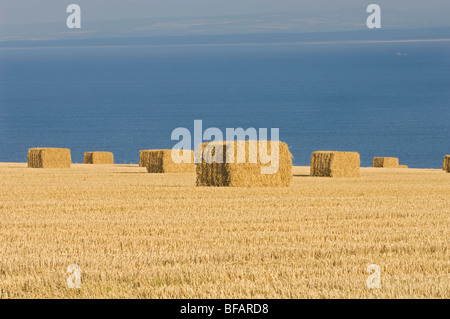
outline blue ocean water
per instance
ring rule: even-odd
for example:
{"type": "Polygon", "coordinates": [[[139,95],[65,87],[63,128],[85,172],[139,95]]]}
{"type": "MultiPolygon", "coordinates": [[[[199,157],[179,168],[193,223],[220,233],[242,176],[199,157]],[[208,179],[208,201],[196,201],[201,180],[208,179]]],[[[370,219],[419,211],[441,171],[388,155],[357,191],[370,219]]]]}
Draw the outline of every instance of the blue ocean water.
{"type": "Polygon", "coordinates": [[[193,130],[194,119],[203,120],[203,128],[218,127],[224,131],[228,127],[280,128],[280,140],[287,142],[294,156],[294,165],[309,165],[311,152],[318,150],[358,151],[361,155],[362,166],[371,166],[373,156],[398,156],[402,164],[420,168],[441,168],[444,154],[450,154],[450,42],[429,43],[387,43],[300,45],[279,45],[116,47],[42,48],[0,51],[0,162],[26,162],[27,148],[41,146],[71,148],[73,162],[82,162],[84,151],[106,150],[114,152],[116,163],[138,163],[139,149],[172,148],[177,142],[171,140],[171,132],[179,126],[193,130]]]}

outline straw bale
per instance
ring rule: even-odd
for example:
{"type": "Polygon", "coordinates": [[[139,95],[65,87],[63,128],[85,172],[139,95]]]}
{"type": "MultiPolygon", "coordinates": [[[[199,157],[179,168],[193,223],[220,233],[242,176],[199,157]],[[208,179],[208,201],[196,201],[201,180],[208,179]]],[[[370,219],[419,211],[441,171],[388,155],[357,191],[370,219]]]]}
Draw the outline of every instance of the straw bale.
{"type": "Polygon", "coordinates": [[[114,157],[112,152],[96,151],[98,152],[85,152],[84,155],[84,163],[87,164],[114,164],[114,157]]]}
{"type": "Polygon", "coordinates": [[[149,150],[141,151],[141,157],[144,165],[149,173],[194,173],[195,171],[194,152],[191,150],[173,150],[167,149],[165,150],[149,150]],[[182,156],[188,152],[188,156],[190,161],[189,163],[183,162],[177,163],[173,161],[172,156],[172,152],[178,152],[182,156]]]}
{"type": "Polygon", "coordinates": [[[32,148],[28,150],[27,161],[28,167],[37,168],[71,168],[71,154],[70,149],[58,148],[32,148]]]}
{"type": "Polygon", "coordinates": [[[360,177],[360,156],[358,152],[325,151],[312,152],[310,170],[312,176],[337,177],[360,177]]]}
{"type": "Polygon", "coordinates": [[[259,141],[253,140],[249,141],[226,141],[203,143],[196,152],[200,159],[196,169],[197,177],[196,182],[197,186],[219,186],[242,187],[286,187],[290,186],[292,175],[292,156],[286,143],[273,141],[259,141]]]}

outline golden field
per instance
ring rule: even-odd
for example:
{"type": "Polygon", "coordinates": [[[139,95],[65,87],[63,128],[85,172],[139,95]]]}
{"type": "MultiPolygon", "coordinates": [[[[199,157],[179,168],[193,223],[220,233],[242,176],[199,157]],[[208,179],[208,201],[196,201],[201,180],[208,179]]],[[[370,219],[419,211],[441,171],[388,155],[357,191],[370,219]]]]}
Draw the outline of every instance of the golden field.
{"type": "Polygon", "coordinates": [[[147,174],[145,168],[134,165],[93,165],[73,164],[71,169],[26,169],[26,164],[2,163],[0,167],[0,298],[420,298],[450,298],[449,286],[450,174],[441,170],[361,168],[361,178],[322,178],[309,176],[309,167],[295,167],[292,185],[288,188],[225,188],[195,187],[195,174],[147,174]],[[71,263],[81,266],[82,284],[81,289],[69,289],[66,284],[67,268],[71,263]],[[378,264],[381,268],[381,289],[367,289],[368,264],[378,264]]]}

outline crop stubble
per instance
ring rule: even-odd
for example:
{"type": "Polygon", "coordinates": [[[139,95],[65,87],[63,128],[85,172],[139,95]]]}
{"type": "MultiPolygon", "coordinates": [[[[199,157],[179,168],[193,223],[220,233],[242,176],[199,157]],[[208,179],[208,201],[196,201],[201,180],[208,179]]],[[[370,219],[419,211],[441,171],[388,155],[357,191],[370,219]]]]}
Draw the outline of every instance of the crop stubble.
{"type": "Polygon", "coordinates": [[[361,178],[331,179],[309,177],[309,167],[294,167],[292,185],[288,188],[199,188],[195,186],[195,174],[147,174],[144,167],[125,165],[100,166],[73,164],[71,170],[28,169],[25,164],[1,163],[0,171],[0,298],[81,298],[315,298],[378,298],[382,297],[449,298],[448,249],[450,175],[440,170],[361,168],[361,178]],[[82,269],[82,289],[66,288],[66,267],[77,263],[82,269]],[[381,289],[367,289],[367,266],[374,263],[381,267],[381,289]]]}

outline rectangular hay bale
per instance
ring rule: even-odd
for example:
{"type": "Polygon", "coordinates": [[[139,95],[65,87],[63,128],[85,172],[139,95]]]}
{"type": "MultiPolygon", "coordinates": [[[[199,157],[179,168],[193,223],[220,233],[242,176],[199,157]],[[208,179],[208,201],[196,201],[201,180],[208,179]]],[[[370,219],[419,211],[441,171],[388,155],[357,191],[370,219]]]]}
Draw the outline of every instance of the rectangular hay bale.
{"type": "Polygon", "coordinates": [[[398,168],[399,166],[399,160],[398,158],[390,157],[374,157],[373,162],[373,167],[393,168],[398,168]]]}
{"type": "Polygon", "coordinates": [[[114,157],[112,152],[96,151],[98,152],[85,152],[84,155],[84,163],[87,164],[114,164],[114,157]]]}
{"type": "Polygon", "coordinates": [[[450,170],[450,155],[446,155],[444,156],[443,165],[443,169],[444,171],[449,172],[450,170]]]}
{"type": "Polygon", "coordinates": [[[360,157],[359,153],[355,152],[326,151],[317,151],[312,153],[311,158],[311,163],[310,168],[311,176],[330,177],[360,177],[360,157]]]}
{"type": "Polygon", "coordinates": [[[28,150],[27,161],[28,167],[33,168],[71,168],[71,154],[70,149],[60,148],[32,148],[28,150]]]}
{"type": "Polygon", "coordinates": [[[173,150],[167,149],[165,150],[149,150],[141,151],[142,164],[146,167],[149,173],[195,173],[195,167],[194,152],[191,150],[173,150]],[[190,159],[190,163],[183,162],[177,163],[172,160],[172,152],[181,152],[181,155],[186,154],[182,152],[187,152],[190,159]]]}
{"type": "Polygon", "coordinates": [[[148,151],[152,151],[150,150],[140,150],[139,153],[139,166],[142,167],[146,167],[146,164],[145,164],[147,160],[146,155],[147,157],[148,151]]]}
{"type": "Polygon", "coordinates": [[[217,186],[240,187],[289,187],[292,179],[292,156],[286,143],[273,141],[253,141],[226,141],[203,143],[197,151],[196,186],[217,186]],[[270,160],[277,163],[278,167],[270,167],[274,163],[269,162],[270,160]],[[205,157],[204,152],[210,152],[205,157]],[[273,149],[275,153],[271,154],[273,149]]]}

